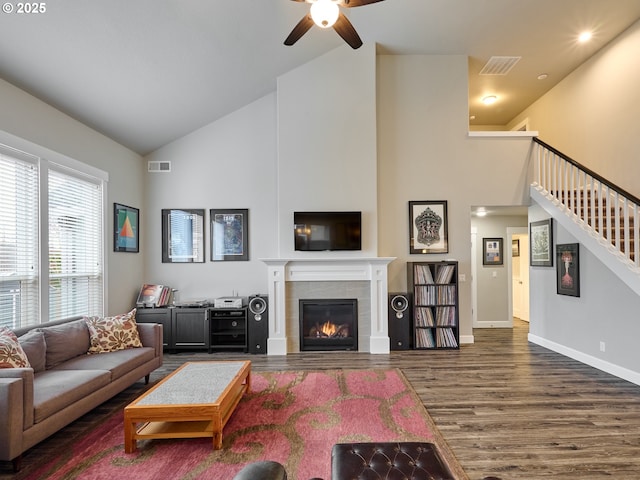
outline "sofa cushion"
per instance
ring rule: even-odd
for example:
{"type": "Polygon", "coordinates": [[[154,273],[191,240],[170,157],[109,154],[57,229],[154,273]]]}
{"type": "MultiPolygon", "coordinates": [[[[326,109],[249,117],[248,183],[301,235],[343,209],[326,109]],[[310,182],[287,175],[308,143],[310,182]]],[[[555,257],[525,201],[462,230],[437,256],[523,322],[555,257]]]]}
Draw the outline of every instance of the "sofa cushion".
{"type": "Polygon", "coordinates": [[[34,420],[36,424],[94,392],[110,382],[110,372],[103,370],[64,370],[52,369],[36,374],[34,380],[34,420]]]}
{"type": "Polygon", "coordinates": [[[127,313],[110,317],[103,317],[93,316],[84,318],[90,334],[90,347],[87,353],[106,353],[131,348],[138,348],[142,347],[135,319],[136,308],[127,313]]]}
{"type": "Polygon", "coordinates": [[[35,373],[45,370],[46,360],[46,345],[44,333],[36,330],[33,330],[17,338],[26,355],[31,366],[34,370],[35,373]]]}
{"type": "Polygon", "coordinates": [[[29,368],[30,366],[28,359],[14,332],[6,327],[0,327],[0,368],[29,368]]]}
{"type": "Polygon", "coordinates": [[[127,349],[96,355],[85,355],[73,358],[57,366],[55,370],[89,370],[96,369],[107,370],[111,372],[111,382],[130,372],[140,365],[152,360],[155,356],[155,350],[150,347],[143,347],[141,348],[127,349]]]}
{"type": "Polygon", "coordinates": [[[86,324],[83,319],[77,320],[62,324],[38,329],[44,333],[47,348],[46,357],[46,369],[49,369],[71,358],[81,355],[86,354],[89,347],[89,332],[86,324]]]}

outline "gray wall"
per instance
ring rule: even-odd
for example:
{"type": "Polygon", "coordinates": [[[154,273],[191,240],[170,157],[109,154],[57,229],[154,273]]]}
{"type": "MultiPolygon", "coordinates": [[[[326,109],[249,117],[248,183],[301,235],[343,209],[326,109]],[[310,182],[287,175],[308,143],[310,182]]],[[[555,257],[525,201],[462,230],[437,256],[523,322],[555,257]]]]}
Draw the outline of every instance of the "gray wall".
{"type": "MultiPolygon", "coordinates": [[[[636,383],[640,384],[640,353],[637,347],[637,340],[640,336],[640,323],[636,320],[640,309],[640,297],[632,291],[583,245],[579,246],[580,282],[580,297],[565,296],[556,294],[557,282],[556,277],[557,259],[554,259],[554,267],[530,267],[530,274],[530,340],[544,346],[636,383]],[[600,351],[600,342],[605,342],[605,351],[600,351]]],[[[558,222],[554,221],[554,244],[579,243],[579,239],[571,235],[558,222]]],[[[536,221],[550,217],[538,204],[529,208],[529,220],[536,221]]]]}
{"type": "Polygon", "coordinates": [[[507,234],[507,227],[526,227],[528,224],[526,216],[491,216],[482,218],[472,217],[471,226],[477,228],[476,255],[477,313],[477,323],[489,325],[511,320],[512,314],[509,310],[509,300],[508,296],[512,280],[508,270],[508,258],[511,254],[511,238],[507,234]],[[483,238],[503,238],[503,265],[483,265],[483,238]]]}

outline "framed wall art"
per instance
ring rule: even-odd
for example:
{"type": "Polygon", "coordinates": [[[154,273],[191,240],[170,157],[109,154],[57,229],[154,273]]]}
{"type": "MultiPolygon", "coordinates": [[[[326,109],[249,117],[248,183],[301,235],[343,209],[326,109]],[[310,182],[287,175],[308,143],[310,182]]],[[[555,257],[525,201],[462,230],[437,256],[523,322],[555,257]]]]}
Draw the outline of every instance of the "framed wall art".
{"type": "Polygon", "coordinates": [[[483,265],[488,266],[503,265],[503,238],[483,238],[483,265]]]}
{"type": "Polygon", "coordinates": [[[409,201],[409,232],[410,242],[409,246],[410,254],[419,254],[448,253],[447,201],[409,201]]]}
{"type": "Polygon", "coordinates": [[[561,244],[556,245],[556,252],[557,264],[556,268],[557,276],[557,294],[579,297],[580,295],[579,260],[579,243],[561,244]]]}
{"type": "Polygon", "coordinates": [[[248,209],[210,209],[211,261],[245,261],[249,260],[248,244],[248,209]]]}
{"type": "Polygon", "coordinates": [[[512,241],[512,257],[519,257],[520,255],[520,246],[519,239],[515,239],[513,240],[512,241]]]}
{"type": "Polygon", "coordinates": [[[553,267],[553,229],[552,218],[544,220],[530,223],[530,266],[542,266],[553,267]]]}
{"type": "Polygon", "coordinates": [[[162,209],[162,263],[201,263],[205,262],[204,247],[205,243],[204,222],[205,209],[162,209]]]}
{"type": "Polygon", "coordinates": [[[139,253],[139,209],[116,203],[114,203],[114,252],[126,252],[139,253]]]}

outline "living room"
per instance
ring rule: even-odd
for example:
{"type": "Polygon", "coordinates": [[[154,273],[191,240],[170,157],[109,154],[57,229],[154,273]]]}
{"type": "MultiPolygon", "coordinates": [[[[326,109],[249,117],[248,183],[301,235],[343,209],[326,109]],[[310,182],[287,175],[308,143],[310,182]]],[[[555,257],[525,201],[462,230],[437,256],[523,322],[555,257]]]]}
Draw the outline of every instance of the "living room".
{"type": "MultiPolygon", "coordinates": [[[[423,258],[408,255],[408,202],[414,200],[447,200],[449,211],[449,252],[429,259],[457,259],[466,278],[471,278],[470,213],[474,205],[529,206],[530,137],[523,135],[485,136],[468,134],[468,58],[464,55],[378,55],[374,44],[366,44],[356,52],[343,45],[279,77],[277,88],[234,112],[145,155],[134,152],[4,80],[0,80],[0,142],[47,158],[55,153],[109,173],[105,254],[108,274],[105,313],[114,314],[130,310],[142,283],[166,284],[178,289],[182,299],[265,293],[268,287],[266,258],[301,258],[293,249],[292,215],[295,210],[358,210],[363,212],[363,257],[394,257],[388,268],[388,291],[406,291],[406,262],[423,258]],[[179,265],[161,263],[161,214],[162,208],[249,208],[250,259],[246,262],[209,262],[179,265]],[[111,205],[115,202],[141,208],[140,254],[113,252],[111,205]],[[147,173],[147,161],[171,161],[171,173],[147,173]]],[[[640,23],[636,23],[506,126],[516,125],[526,118],[531,131],[537,131],[542,139],[633,193],[640,191],[637,152],[639,147],[634,118],[640,67],[629,60],[640,47],[640,23]]],[[[553,269],[531,269],[531,333],[585,362],[600,358],[622,377],[638,383],[638,354],[633,341],[640,332],[633,318],[639,307],[638,297],[605,272],[597,258],[584,254],[582,299],[557,298],[553,269]],[[598,348],[605,321],[608,329],[606,356],[598,348]]],[[[461,282],[460,287],[461,340],[474,343],[471,282],[461,282]]],[[[529,221],[541,219],[547,214],[534,204],[529,221]]],[[[558,238],[564,242],[573,239],[562,229],[558,238]]]]}

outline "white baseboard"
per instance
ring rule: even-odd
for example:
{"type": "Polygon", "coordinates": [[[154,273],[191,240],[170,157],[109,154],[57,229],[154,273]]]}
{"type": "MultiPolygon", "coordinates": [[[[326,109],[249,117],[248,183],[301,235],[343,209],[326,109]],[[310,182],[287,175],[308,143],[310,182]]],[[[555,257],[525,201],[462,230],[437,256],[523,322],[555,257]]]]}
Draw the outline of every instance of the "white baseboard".
{"type": "Polygon", "coordinates": [[[625,368],[562,345],[556,343],[529,333],[527,338],[530,342],[548,349],[610,374],[640,386],[640,373],[625,368]]]}
{"type": "Polygon", "coordinates": [[[460,337],[460,343],[463,344],[473,344],[474,342],[474,336],[472,335],[464,335],[460,337]]]}

